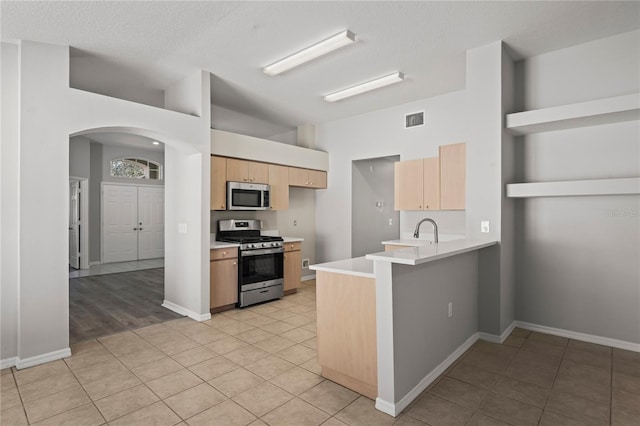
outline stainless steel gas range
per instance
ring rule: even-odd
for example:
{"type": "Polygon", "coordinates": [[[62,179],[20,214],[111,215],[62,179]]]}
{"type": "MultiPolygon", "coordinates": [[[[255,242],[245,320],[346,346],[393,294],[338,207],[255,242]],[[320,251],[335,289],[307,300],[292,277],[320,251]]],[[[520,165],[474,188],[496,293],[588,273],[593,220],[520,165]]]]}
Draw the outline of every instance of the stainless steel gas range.
{"type": "Polygon", "coordinates": [[[283,297],[284,270],[283,265],[283,238],[261,235],[261,220],[219,220],[217,226],[216,240],[240,244],[238,277],[239,307],[245,307],[258,303],[283,297]]]}

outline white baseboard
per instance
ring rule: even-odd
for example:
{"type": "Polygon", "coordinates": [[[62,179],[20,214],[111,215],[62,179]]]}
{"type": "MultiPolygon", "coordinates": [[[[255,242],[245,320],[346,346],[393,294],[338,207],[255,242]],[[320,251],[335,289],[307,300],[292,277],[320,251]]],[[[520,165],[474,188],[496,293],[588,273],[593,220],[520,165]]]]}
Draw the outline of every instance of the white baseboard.
{"type": "Polygon", "coordinates": [[[479,332],[479,338],[486,341],[494,343],[501,344],[505,341],[515,328],[516,326],[516,321],[513,321],[505,330],[501,335],[496,335],[488,333],[479,332]]]}
{"type": "Polygon", "coordinates": [[[15,365],[17,369],[21,369],[37,365],[42,364],[71,356],[71,352],[70,348],[63,349],[47,353],[24,359],[16,358],[15,365]]]}
{"type": "Polygon", "coordinates": [[[93,266],[102,264],[102,261],[92,261],[94,262],[89,262],[89,266],[93,266]]]}
{"type": "Polygon", "coordinates": [[[307,281],[316,279],[316,275],[314,274],[310,275],[309,275],[301,277],[301,281],[307,281]]]}
{"type": "Polygon", "coordinates": [[[0,369],[3,369],[12,367],[16,365],[17,363],[17,357],[11,357],[9,358],[8,358],[0,360],[0,369]]]}
{"type": "Polygon", "coordinates": [[[382,398],[376,398],[375,408],[394,417],[398,416],[411,402],[415,399],[438,377],[475,343],[479,338],[479,333],[474,333],[460,346],[435,368],[430,372],[411,390],[399,401],[395,404],[381,399],[382,398]]]}
{"type": "Polygon", "coordinates": [[[516,321],[516,326],[523,329],[549,334],[581,341],[623,349],[636,352],[640,352],[640,344],[620,340],[611,338],[588,334],[567,330],[545,326],[520,321],[516,321]]]}
{"type": "Polygon", "coordinates": [[[209,313],[203,314],[199,314],[195,312],[173,303],[166,300],[164,300],[161,306],[166,308],[181,315],[187,316],[197,321],[205,321],[211,319],[211,314],[209,313]]]}

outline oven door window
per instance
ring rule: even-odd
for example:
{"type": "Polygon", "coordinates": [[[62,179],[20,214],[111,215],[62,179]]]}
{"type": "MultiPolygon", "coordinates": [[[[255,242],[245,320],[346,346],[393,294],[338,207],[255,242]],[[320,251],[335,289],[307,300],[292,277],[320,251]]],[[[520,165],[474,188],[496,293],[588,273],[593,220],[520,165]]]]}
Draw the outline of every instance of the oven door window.
{"type": "Polygon", "coordinates": [[[233,189],[232,192],[232,205],[238,207],[261,207],[261,191],[257,190],[233,189]]]}
{"type": "Polygon", "coordinates": [[[239,275],[239,280],[241,286],[255,283],[283,278],[283,253],[273,253],[254,256],[243,256],[241,259],[241,272],[239,275]]]}

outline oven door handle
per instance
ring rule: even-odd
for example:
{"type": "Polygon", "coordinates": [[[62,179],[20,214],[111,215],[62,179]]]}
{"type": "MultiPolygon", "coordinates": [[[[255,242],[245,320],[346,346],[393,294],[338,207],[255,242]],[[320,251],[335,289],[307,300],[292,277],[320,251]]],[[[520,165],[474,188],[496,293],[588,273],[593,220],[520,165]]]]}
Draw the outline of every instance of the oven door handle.
{"type": "Polygon", "coordinates": [[[245,250],[241,251],[241,257],[257,256],[261,255],[274,254],[284,253],[284,249],[281,247],[277,247],[279,248],[269,248],[254,250],[245,250]]]}

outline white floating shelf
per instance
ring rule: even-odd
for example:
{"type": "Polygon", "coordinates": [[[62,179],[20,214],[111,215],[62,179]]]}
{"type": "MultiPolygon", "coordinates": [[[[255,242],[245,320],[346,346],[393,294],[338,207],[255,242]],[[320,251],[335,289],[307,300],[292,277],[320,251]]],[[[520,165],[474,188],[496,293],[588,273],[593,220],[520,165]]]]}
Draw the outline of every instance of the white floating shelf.
{"type": "Polygon", "coordinates": [[[592,126],[640,119],[640,93],[614,97],[579,103],[522,112],[509,114],[506,117],[506,126],[513,134],[520,135],[573,128],[592,126]]]}
{"type": "Polygon", "coordinates": [[[618,179],[608,179],[552,182],[507,184],[506,187],[506,196],[511,198],[547,197],[568,196],[607,195],[636,194],[640,194],[640,178],[620,178],[618,179]]]}

